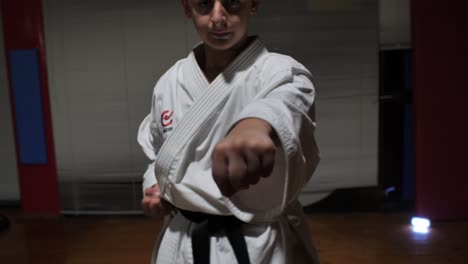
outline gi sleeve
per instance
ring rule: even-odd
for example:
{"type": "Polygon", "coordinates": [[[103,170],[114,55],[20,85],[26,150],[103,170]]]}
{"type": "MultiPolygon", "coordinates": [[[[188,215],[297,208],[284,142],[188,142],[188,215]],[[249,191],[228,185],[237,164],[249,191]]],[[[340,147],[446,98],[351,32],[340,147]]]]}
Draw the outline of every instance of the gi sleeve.
{"type": "Polygon", "coordinates": [[[249,194],[241,193],[232,197],[227,203],[232,213],[244,221],[267,220],[273,218],[284,212],[290,204],[296,201],[298,196],[314,172],[319,162],[319,152],[314,137],[315,126],[314,115],[315,90],[312,80],[312,76],[306,68],[294,60],[286,69],[271,72],[264,77],[262,86],[266,87],[265,92],[248,104],[236,119],[235,123],[246,118],[258,118],[264,120],[270,124],[276,132],[281,142],[280,148],[277,152],[273,173],[267,178],[261,180],[257,185],[270,184],[264,189],[260,186],[249,194]],[[264,203],[271,203],[267,206],[263,206],[260,211],[255,203],[263,199],[264,203]]]}
{"type": "Polygon", "coordinates": [[[155,101],[153,96],[151,112],[145,118],[140,125],[137,138],[138,142],[142,148],[147,157],[152,161],[148,166],[144,174],[142,188],[143,186],[143,191],[148,188],[158,183],[155,173],[155,161],[157,156],[157,152],[160,147],[162,138],[158,124],[155,120],[155,107],[154,103],[155,101]]]}

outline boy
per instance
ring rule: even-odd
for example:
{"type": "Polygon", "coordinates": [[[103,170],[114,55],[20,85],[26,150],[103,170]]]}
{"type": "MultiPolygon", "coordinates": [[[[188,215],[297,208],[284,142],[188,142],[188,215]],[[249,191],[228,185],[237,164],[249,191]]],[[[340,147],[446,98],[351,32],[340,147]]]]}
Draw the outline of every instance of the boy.
{"type": "Polygon", "coordinates": [[[154,90],[151,112],[140,125],[138,140],[146,154],[154,161],[144,175],[142,207],[147,215],[160,218],[174,212],[168,221],[154,252],[153,263],[318,263],[297,197],[314,172],[319,159],[314,137],[315,123],[311,120],[315,93],[310,74],[305,67],[290,57],[268,52],[258,37],[247,37],[249,20],[257,11],[260,0],[182,0],[185,15],[191,19],[202,41],[186,58],[179,61],[160,78],[154,90]]]}

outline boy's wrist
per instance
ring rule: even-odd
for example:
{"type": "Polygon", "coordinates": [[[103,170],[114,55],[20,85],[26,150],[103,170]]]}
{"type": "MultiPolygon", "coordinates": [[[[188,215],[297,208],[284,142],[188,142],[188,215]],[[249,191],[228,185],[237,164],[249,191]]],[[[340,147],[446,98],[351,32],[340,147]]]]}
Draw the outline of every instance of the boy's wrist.
{"type": "Polygon", "coordinates": [[[268,135],[272,139],[276,146],[278,146],[280,141],[278,136],[276,132],[269,122],[266,121],[260,118],[254,117],[249,117],[238,122],[234,127],[238,129],[251,129],[264,134],[268,135]]]}
{"type": "Polygon", "coordinates": [[[254,117],[250,117],[252,118],[247,118],[240,121],[235,126],[236,128],[249,129],[254,129],[262,132],[268,134],[272,133],[273,129],[271,125],[269,123],[262,119],[254,117]]]}

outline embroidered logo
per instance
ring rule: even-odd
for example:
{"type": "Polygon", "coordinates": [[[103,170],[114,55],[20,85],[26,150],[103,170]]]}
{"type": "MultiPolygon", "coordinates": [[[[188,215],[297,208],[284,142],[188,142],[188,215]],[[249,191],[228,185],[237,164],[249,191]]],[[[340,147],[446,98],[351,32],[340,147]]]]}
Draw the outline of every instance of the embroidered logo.
{"type": "Polygon", "coordinates": [[[172,126],[173,121],[172,116],[173,118],[173,112],[169,111],[170,110],[166,110],[162,112],[161,117],[161,124],[163,127],[164,134],[165,133],[170,131],[173,129],[172,126]]]}

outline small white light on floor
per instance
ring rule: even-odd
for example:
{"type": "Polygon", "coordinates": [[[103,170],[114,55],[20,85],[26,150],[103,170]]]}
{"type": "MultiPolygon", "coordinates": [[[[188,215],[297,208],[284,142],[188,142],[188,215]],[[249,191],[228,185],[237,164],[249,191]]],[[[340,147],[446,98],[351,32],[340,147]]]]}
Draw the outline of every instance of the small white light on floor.
{"type": "Polygon", "coordinates": [[[413,217],[411,220],[412,227],[414,232],[418,233],[427,234],[431,225],[430,219],[418,217],[413,217]]]}

